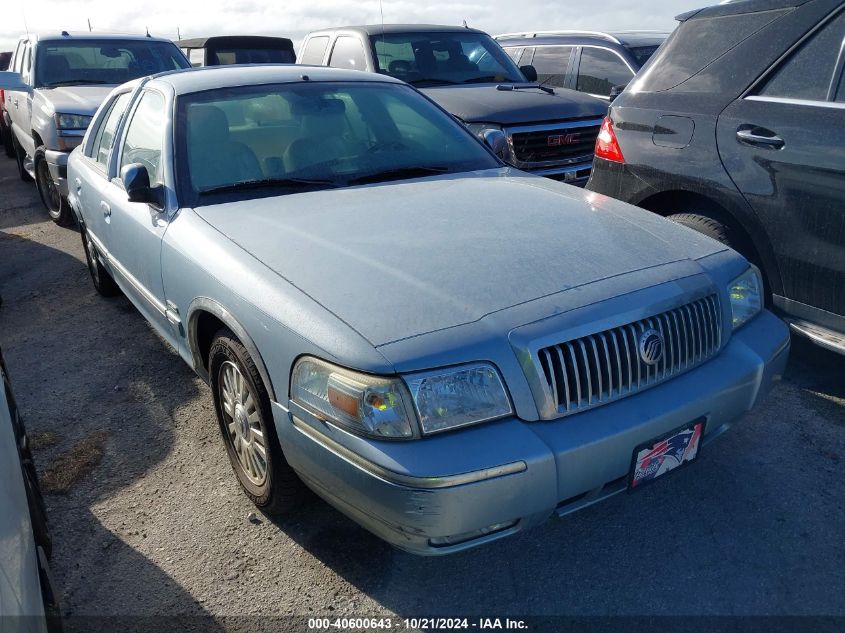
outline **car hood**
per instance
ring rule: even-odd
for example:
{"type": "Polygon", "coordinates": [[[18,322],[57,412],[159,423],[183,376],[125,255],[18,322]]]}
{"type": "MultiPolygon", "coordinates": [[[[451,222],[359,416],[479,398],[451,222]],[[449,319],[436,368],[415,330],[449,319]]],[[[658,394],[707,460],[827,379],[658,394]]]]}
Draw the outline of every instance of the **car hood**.
{"type": "Polygon", "coordinates": [[[39,89],[40,96],[53,106],[55,112],[60,113],[88,115],[93,115],[104,100],[116,86],[110,85],[98,85],[94,86],[70,86],[39,89]]]}
{"type": "Polygon", "coordinates": [[[421,91],[446,110],[466,122],[488,122],[503,125],[523,124],[583,117],[604,117],[607,113],[607,103],[588,95],[572,90],[555,88],[555,94],[550,94],[538,88],[514,90],[499,90],[495,84],[483,84],[479,85],[462,85],[425,88],[421,91]]]}
{"type": "Polygon", "coordinates": [[[479,320],[491,313],[603,279],[679,260],[694,259],[725,249],[721,244],[629,205],[571,186],[505,169],[341,189],[312,192],[199,207],[194,211],[235,243],[351,326],[375,346],[479,320]]]}

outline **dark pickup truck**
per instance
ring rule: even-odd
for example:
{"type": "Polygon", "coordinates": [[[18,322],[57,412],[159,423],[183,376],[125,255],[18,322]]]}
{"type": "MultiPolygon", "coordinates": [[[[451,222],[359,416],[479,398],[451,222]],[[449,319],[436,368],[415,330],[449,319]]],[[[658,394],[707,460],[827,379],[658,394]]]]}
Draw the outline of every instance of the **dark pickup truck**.
{"type": "Polygon", "coordinates": [[[307,36],[300,51],[299,63],[361,70],[387,74],[413,85],[462,122],[482,139],[495,146],[503,159],[520,169],[572,184],[585,185],[591,170],[595,141],[608,104],[591,96],[566,89],[554,89],[537,84],[536,72],[532,66],[519,67],[489,35],[479,30],[452,26],[412,25],[379,25],[340,28],[314,32],[307,36]]]}

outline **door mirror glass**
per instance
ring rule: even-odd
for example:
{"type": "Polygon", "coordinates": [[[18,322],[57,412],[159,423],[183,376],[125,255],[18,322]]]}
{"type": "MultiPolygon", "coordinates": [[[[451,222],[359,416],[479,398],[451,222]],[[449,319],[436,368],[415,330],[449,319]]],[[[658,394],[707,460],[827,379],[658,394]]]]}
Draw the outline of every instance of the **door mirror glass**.
{"type": "Polygon", "coordinates": [[[161,186],[152,187],[150,183],[150,178],[146,167],[139,163],[133,163],[125,166],[121,169],[120,176],[130,202],[151,204],[161,208],[162,206],[161,194],[162,190],[161,186]]]}
{"type": "Polygon", "coordinates": [[[507,147],[507,140],[504,131],[496,129],[489,129],[484,132],[483,137],[485,144],[500,158],[504,159],[507,147]]]}
{"type": "Polygon", "coordinates": [[[520,69],[528,82],[536,82],[538,78],[537,71],[533,65],[522,65],[520,69]]]}
{"type": "Polygon", "coordinates": [[[24,82],[22,77],[19,73],[11,71],[0,72],[0,89],[11,91],[29,91],[29,86],[24,82]]]}

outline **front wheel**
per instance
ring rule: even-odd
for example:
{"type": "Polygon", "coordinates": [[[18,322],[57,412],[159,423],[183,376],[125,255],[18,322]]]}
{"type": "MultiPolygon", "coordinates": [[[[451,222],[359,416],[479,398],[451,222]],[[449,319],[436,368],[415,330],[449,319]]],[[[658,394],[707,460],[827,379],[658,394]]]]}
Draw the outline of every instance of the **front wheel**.
{"type": "Polygon", "coordinates": [[[40,146],[36,151],[34,161],[34,167],[36,178],[36,184],[42,201],[52,220],[59,226],[67,226],[73,223],[73,213],[67,200],[62,196],[56,183],[51,175],[44,148],[40,146]]]}
{"type": "Polygon", "coordinates": [[[215,336],[209,355],[209,372],[218,422],[232,467],[243,489],[254,504],[269,514],[283,514],[300,503],[305,488],[283,456],[274,426],[269,395],[254,362],[247,351],[231,331],[222,328],[215,336]]]}

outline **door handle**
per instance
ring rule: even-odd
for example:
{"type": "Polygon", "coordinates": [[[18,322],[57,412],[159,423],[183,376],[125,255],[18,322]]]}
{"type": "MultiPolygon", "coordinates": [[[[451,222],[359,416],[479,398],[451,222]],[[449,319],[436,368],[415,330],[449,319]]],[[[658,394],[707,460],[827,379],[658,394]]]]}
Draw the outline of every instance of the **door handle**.
{"type": "Polygon", "coordinates": [[[102,211],[105,218],[108,219],[110,218],[112,212],[110,206],[105,202],[101,202],[100,207],[102,211]]]}
{"type": "Polygon", "coordinates": [[[764,128],[756,127],[741,127],[736,134],[737,140],[743,144],[771,149],[779,149],[783,148],[785,144],[784,140],[773,132],[764,128]]]}
{"type": "Polygon", "coordinates": [[[82,189],[82,183],[80,179],[76,177],[75,182],[75,186],[77,194],[80,194],[82,189]]]}

